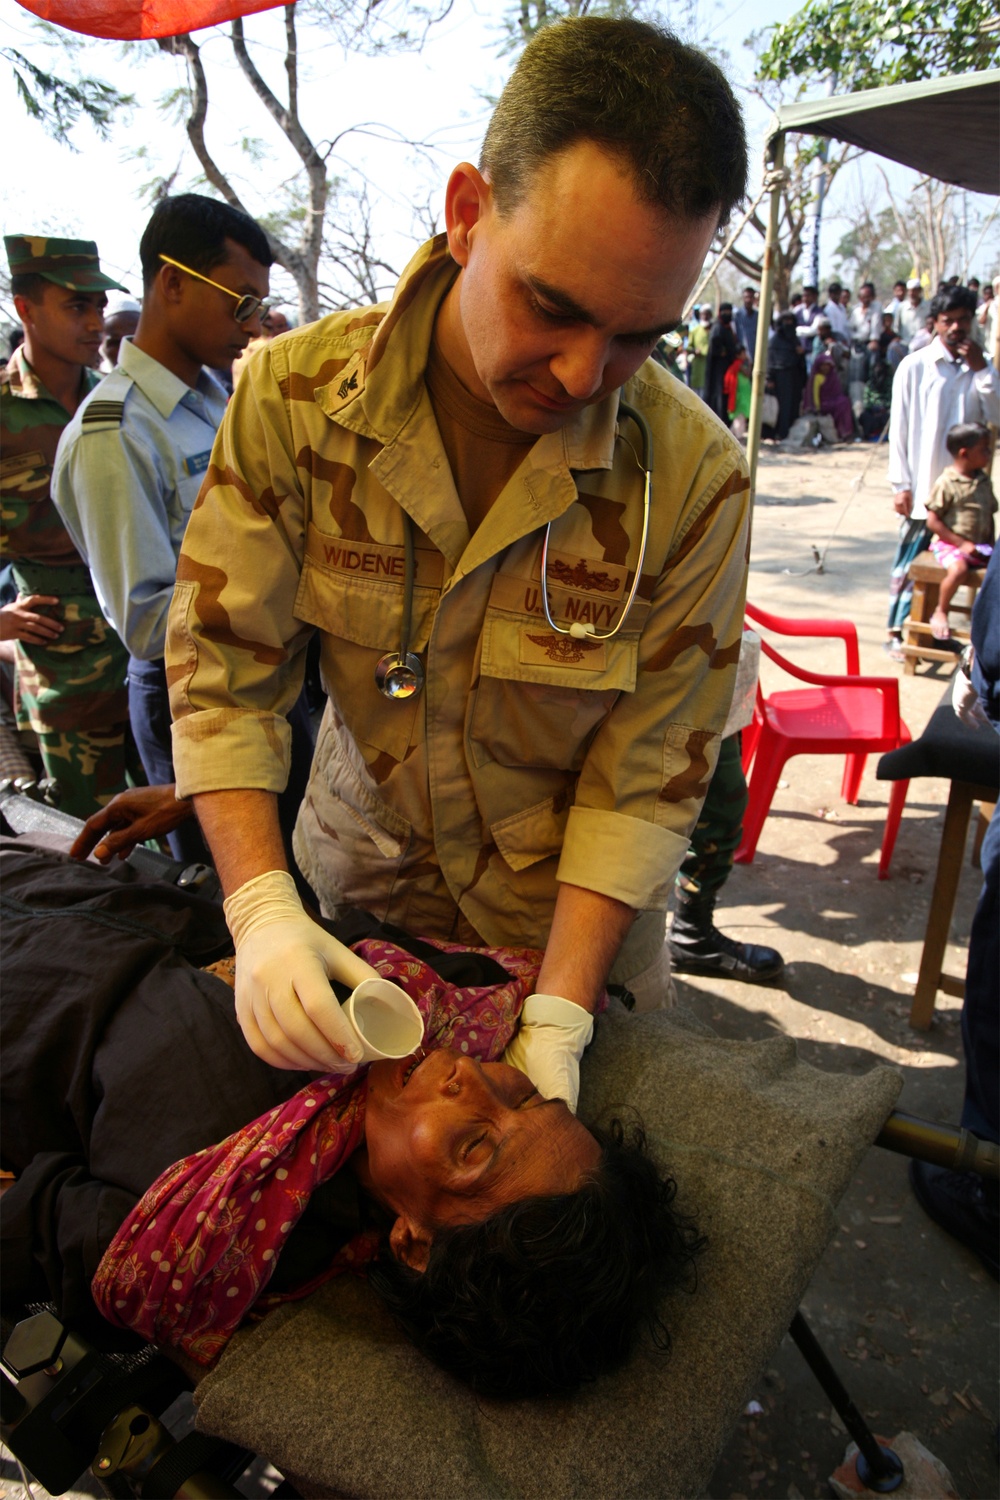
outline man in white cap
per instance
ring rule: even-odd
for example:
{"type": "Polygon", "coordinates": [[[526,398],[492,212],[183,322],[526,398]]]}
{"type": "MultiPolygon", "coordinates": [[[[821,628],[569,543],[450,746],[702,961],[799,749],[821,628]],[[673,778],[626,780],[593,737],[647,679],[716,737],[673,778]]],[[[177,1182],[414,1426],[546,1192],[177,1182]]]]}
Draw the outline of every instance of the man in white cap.
{"type": "Polygon", "coordinates": [[[138,326],[142,305],[136,300],[124,294],[109,300],[105,311],[103,336],[100,348],[102,373],[108,374],[117,366],[122,339],[134,335],[138,326]]]}

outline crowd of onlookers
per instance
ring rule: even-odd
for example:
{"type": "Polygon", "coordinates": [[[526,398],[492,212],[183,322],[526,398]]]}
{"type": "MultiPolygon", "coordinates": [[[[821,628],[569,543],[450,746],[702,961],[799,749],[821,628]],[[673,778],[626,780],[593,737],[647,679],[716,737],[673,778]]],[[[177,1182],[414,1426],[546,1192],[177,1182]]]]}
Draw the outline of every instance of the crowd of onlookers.
{"type": "MultiPolygon", "coordinates": [[[[895,373],[904,357],[928,345],[933,337],[932,299],[920,278],[896,281],[890,299],[882,303],[872,282],[861,283],[856,295],[835,280],[827,286],[825,302],[812,284],[792,293],[788,308],[774,312],[768,337],[762,433],[766,439],[786,440],[800,417],[829,417],[822,430],[842,441],[878,438],[887,428],[895,373]]],[[[745,438],[750,410],[751,379],[760,317],[758,290],[747,285],[737,308],[728,302],[695,304],[689,321],[661,342],[656,357],[704,400],[741,441],[745,438]]],[[[1000,284],[970,277],[966,284],[977,300],[972,334],[981,347],[992,349],[996,338],[1000,284]]],[[[959,284],[958,275],[939,283],[935,296],[959,284]]]]}

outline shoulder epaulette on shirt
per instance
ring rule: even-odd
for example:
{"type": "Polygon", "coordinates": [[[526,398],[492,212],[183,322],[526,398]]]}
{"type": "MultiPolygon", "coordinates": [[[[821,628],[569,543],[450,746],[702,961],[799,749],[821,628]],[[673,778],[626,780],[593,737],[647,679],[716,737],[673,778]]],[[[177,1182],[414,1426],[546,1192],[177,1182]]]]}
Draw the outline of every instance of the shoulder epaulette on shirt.
{"type": "Polygon", "coordinates": [[[124,400],[110,400],[104,399],[93,401],[88,405],[81,418],[81,425],[83,429],[96,427],[109,428],[120,426],[124,413],[124,400]]]}
{"type": "Polygon", "coordinates": [[[119,369],[115,369],[101,381],[85,404],[81,418],[82,432],[114,429],[120,427],[124,416],[125,399],[133,383],[131,378],[119,369]]]}

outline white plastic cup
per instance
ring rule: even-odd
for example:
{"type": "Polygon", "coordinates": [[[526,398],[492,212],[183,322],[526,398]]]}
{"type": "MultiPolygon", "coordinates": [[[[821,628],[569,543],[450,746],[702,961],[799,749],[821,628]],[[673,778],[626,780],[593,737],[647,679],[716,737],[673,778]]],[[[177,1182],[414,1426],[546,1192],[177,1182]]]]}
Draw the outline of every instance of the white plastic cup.
{"type": "Polygon", "coordinates": [[[418,1008],[399,986],[380,977],[362,979],[342,1006],[363,1048],[362,1062],[404,1058],[415,1052],[423,1040],[424,1024],[418,1008]]]}

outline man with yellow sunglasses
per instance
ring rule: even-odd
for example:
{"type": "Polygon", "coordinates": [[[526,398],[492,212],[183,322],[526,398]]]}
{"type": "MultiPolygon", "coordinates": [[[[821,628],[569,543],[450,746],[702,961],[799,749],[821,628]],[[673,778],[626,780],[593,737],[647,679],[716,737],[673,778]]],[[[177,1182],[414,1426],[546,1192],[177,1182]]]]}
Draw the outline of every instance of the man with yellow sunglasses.
{"type": "MultiPolygon", "coordinates": [[[[65,429],[56,458],[52,492],[72,539],[90,567],[101,608],[121,636],[129,652],[129,713],[145,770],[151,783],[172,782],[170,719],[163,662],[168,607],[173,593],[182,536],[209,462],[215,435],[226,407],[227,393],[212,371],[227,367],[259,333],[273,258],[265,234],[253,220],[222,202],[186,193],[159,203],[139,244],[145,295],[136,335],[122,342],[119,365],[91,394],[65,429]]],[[[203,858],[205,853],[195,826],[171,836],[177,858],[203,858]]]]}

